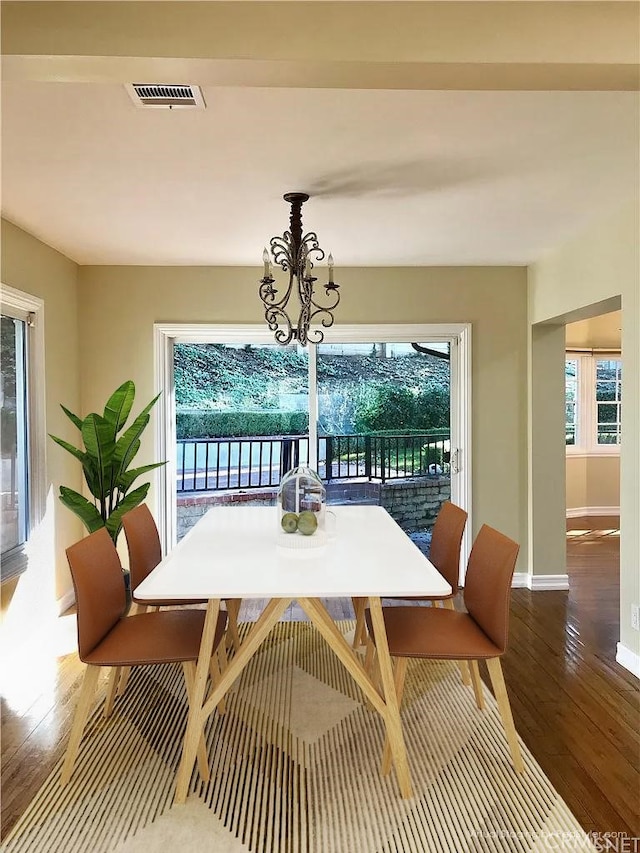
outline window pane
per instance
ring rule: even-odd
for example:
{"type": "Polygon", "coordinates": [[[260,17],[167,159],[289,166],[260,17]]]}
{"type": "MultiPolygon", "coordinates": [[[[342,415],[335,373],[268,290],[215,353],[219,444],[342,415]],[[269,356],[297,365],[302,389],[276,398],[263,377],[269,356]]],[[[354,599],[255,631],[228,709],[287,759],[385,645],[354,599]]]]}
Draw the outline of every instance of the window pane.
{"type": "Polygon", "coordinates": [[[599,401],[616,400],[616,382],[597,381],[596,398],[599,401]]]}
{"type": "Polygon", "coordinates": [[[319,461],[319,474],[328,481],[327,496],[330,503],[363,502],[380,502],[420,548],[428,547],[430,531],[440,506],[450,495],[451,458],[450,435],[450,350],[448,342],[410,343],[370,341],[366,343],[322,344],[317,347],[319,461]],[[416,481],[404,490],[400,484],[408,479],[416,481]]]}
{"type": "Polygon", "coordinates": [[[578,375],[578,363],[576,359],[568,359],[565,363],[565,397],[566,403],[565,407],[566,421],[566,445],[575,445],[577,438],[577,395],[578,387],[577,383],[578,375]]]}
{"type": "Polygon", "coordinates": [[[596,380],[616,380],[620,366],[620,362],[617,360],[606,360],[598,359],[596,362],[596,380]]]}
{"type": "Polygon", "coordinates": [[[600,424],[598,427],[598,444],[618,444],[619,442],[618,424],[600,424]]]}
{"type": "Polygon", "coordinates": [[[27,495],[27,468],[28,460],[27,447],[25,322],[2,315],[1,320],[1,384],[0,393],[1,443],[0,484],[1,550],[3,555],[25,542],[27,537],[28,500],[27,495]]]}
{"type": "Polygon", "coordinates": [[[598,424],[609,423],[615,423],[617,420],[617,406],[614,404],[610,404],[598,404],[598,424]]]}
{"type": "Polygon", "coordinates": [[[176,471],[178,539],[198,520],[192,509],[194,493],[199,493],[199,507],[213,505],[222,491],[254,490],[257,500],[274,501],[281,475],[294,466],[308,464],[309,452],[308,426],[309,422],[308,351],[294,343],[289,346],[253,344],[180,344],[174,346],[174,368],[176,403],[176,471]]]}
{"type": "Polygon", "coordinates": [[[620,359],[596,359],[596,392],[597,414],[597,444],[620,444],[621,409],[621,379],[622,363],[620,359]]]}

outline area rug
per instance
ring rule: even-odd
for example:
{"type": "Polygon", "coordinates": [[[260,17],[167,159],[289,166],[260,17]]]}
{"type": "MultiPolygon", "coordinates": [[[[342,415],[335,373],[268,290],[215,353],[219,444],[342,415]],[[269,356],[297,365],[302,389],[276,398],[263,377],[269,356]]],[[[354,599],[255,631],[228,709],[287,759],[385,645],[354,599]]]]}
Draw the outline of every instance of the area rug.
{"type": "MultiPolygon", "coordinates": [[[[180,667],[138,669],[110,719],[104,721],[97,706],[86,731],[72,780],[64,790],[59,784],[60,765],[55,769],[1,847],[7,853],[108,853],[148,853],[177,850],[219,853],[386,853],[404,851],[524,851],[593,849],[587,837],[523,744],[526,772],[521,777],[514,773],[495,701],[486,689],[486,710],[477,711],[471,690],[462,686],[456,665],[449,662],[411,662],[401,712],[415,794],[409,801],[399,798],[395,777],[381,778],[379,768],[384,735],[382,720],[363,701],[360,690],[314,628],[305,622],[282,622],[274,630],[227,697],[226,713],[211,717],[206,734],[211,769],[211,782],[203,784],[194,772],[187,805],[173,805],[174,783],[186,721],[186,704],[180,667]]],[[[352,621],[338,624],[345,636],[353,633],[352,621]]]]}

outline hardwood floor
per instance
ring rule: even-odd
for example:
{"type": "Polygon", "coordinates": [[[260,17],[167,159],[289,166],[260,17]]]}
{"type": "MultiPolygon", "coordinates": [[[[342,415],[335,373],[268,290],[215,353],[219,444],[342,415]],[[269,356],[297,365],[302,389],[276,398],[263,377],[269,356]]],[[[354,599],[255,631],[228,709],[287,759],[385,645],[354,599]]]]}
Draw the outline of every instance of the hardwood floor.
{"type": "Polygon", "coordinates": [[[587,831],[622,832],[633,838],[640,836],[640,695],[638,679],[614,661],[619,633],[619,519],[593,518],[568,520],[567,555],[570,589],[566,592],[532,592],[523,589],[513,590],[509,648],[503,663],[517,729],[547,776],[587,831]]]}
{"type": "MultiPolygon", "coordinates": [[[[510,646],[503,663],[517,729],[548,777],[587,831],[626,833],[630,838],[640,836],[640,692],[638,680],[615,662],[619,612],[619,536],[611,519],[573,519],[568,532],[568,568],[571,589],[567,592],[535,592],[519,589],[512,593],[510,646]]],[[[13,825],[63,752],[83,669],[75,652],[75,621],[72,614],[12,631],[16,616],[11,611],[18,595],[15,584],[2,586],[3,633],[2,704],[2,838],[13,825]]],[[[337,618],[351,618],[350,601],[332,602],[337,618]]],[[[256,605],[244,607],[240,619],[252,618],[256,605]]],[[[294,604],[285,618],[302,618],[294,604]]]]}

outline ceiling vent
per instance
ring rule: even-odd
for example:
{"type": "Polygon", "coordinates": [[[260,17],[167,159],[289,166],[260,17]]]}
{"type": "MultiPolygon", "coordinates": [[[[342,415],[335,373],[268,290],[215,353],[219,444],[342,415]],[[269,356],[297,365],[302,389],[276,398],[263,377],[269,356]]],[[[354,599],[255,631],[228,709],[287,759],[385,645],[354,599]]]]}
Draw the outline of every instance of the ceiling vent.
{"type": "Polygon", "coordinates": [[[205,109],[205,103],[199,86],[183,84],[164,84],[152,83],[146,84],[135,83],[126,84],[126,88],[135,106],[139,108],[168,109],[205,109]]]}

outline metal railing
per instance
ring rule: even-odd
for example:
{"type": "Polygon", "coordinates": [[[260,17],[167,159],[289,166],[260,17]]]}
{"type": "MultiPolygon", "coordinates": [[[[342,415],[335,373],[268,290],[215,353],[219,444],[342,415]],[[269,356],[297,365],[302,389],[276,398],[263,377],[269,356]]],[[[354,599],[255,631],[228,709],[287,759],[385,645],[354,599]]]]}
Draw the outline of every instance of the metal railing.
{"type": "MultiPolygon", "coordinates": [[[[178,440],[176,462],[177,492],[190,492],[277,487],[283,474],[295,466],[309,464],[309,436],[269,436],[178,440]]],[[[325,481],[354,479],[384,481],[433,475],[448,471],[450,456],[450,439],[448,431],[435,434],[349,435],[322,436],[318,438],[318,472],[325,481]]]]}

